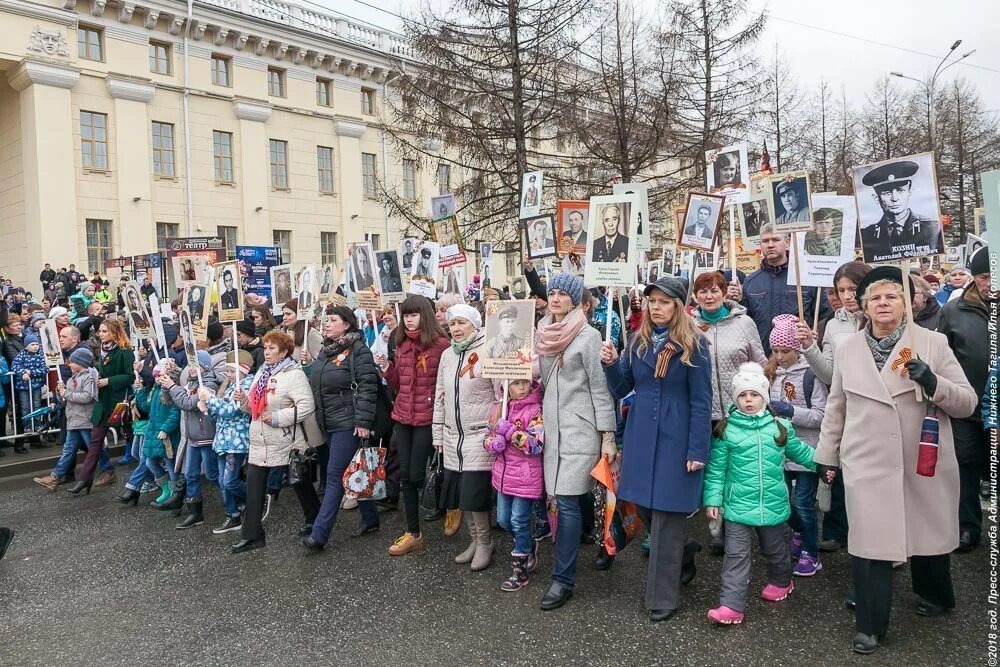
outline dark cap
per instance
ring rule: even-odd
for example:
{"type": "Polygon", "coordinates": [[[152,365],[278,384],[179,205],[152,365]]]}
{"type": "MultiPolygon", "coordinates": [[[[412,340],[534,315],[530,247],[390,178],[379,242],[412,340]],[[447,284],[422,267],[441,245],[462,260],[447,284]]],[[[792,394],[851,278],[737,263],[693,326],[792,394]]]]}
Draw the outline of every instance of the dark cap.
{"type": "Polygon", "coordinates": [[[989,256],[989,250],[988,245],[985,245],[974,252],[970,260],[969,265],[970,272],[973,276],[985,273],[990,273],[989,256]]]}
{"type": "Polygon", "coordinates": [[[814,211],[814,222],[820,222],[830,220],[835,222],[838,220],[842,220],[842,212],[838,209],[827,207],[823,207],[814,211]]]}
{"type": "MultiPolygon", "coordinates": [[[[866,289],[875,282],[885,280],[893,281],[902,286],[902,272],[899,266],[887,265],[882,265],[874,268],[870,271],[861,279],[856,288],[856,300],[860,304],[866,289]]],[[[909,286],[911,298],[915,293],[915,288],[912,278],[908,275],[909,286]]]]}
{"type": "Polygon", "coordinates": [[[252,320],[245,319],[236,323],[236,331],[249,337],[255,336],[256,328],[252,320]]]}
{"type": "Polygon", "coordinates": [[[914,161],[904,160],[883,165],[872,170],[865,175],[862,179],[862,184],[878,189],[883,186],[895,184],[904,181],[909,182],[914,175],[918,171],[919,167],[914,161]]]}
{"type": "Polygon", "coordinates": [[[643,295],[648,297],[653,288],[661,291],[667,295],[685,301],[687,297],[688,288],[686,282],[679,278],[672,276],[661,276],[657,281],[645,287],[643,295]]]}

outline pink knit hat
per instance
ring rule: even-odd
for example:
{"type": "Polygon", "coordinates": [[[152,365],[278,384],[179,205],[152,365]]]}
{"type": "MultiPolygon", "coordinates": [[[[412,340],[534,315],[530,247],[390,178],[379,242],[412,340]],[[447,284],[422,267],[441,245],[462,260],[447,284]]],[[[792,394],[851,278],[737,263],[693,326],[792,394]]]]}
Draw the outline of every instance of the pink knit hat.
{"type": "Polygon", "coordinates": [[[789,348],[801,351],[801,343],[795,338],[796,328],[799,321],[795,315],[789,314],[781,314],[772,319],[773,327],[769,337],[770,348],[779,347],[789,348]]]}

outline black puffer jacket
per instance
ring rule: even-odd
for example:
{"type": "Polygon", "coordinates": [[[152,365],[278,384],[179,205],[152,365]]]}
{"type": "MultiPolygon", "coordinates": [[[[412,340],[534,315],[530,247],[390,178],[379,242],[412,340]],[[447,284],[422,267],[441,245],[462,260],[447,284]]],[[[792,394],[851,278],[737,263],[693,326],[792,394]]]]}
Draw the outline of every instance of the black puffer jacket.
{"type": "MultiPolygon", "coordinates": [[[[970,283],[962,297],[948,302],[941,310],[937,330],[948,338],[949,345],[970,383],[980,399],[984,396],[990,366],[989,337],[989,316],[987,306],[982,300],[974,283],[970,283]]],[[[972,421],[981,421],[981,411],[976,411],[968,419],[972,421]]]]}
{"type": "Polygon", "coordinates": [[[338,363],[335,355],[329,353],[325,346],[310,370],[310,381],[316,406],[317,422],[325,433],[352,431],[357,427],[372,429],[374,425],[379,378],[371,351],[365,344],[363,337],[349,348],[347,357],[338,363]],[[357,399],[353,396],[352,381],[357,383],[357,399]]]}

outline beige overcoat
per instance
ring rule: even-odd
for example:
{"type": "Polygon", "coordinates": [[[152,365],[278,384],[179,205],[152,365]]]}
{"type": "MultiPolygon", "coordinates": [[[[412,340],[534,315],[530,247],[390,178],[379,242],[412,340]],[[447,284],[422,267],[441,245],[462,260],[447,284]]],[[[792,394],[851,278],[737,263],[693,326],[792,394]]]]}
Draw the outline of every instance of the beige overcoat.
{"type": "Polygon", "coordinates": [[[833,380],[814,462],[842,468],[849,522],[848,551],[855,556],[877,560],[904,561],[911,555],[937,555],[949,553],[958,546],[959,475],[949,417],[967,418],[976,407],[976,395],[942,334],[913,326],[914,348],[935,373],[938,381],[933,400],[938,409],[940,432],[937,466],[934,477],[918,476],[916,470],[921,430],[928,402],[917,402],[913,389],[916,384],[891,367],[909,345],[906,332],[897,344],[882,371],[878,371],[862,330],[841,342],[835,357],[833,380]]]}

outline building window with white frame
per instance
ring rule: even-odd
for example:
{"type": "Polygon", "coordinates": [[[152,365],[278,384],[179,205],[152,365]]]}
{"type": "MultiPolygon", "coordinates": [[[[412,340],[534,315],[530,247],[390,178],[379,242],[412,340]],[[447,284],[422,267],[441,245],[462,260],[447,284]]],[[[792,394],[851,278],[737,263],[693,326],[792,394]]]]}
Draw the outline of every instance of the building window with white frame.
{"type": "Polygon", "coordinates": [[[437,176],[439,195],[447,194],[451,192],[450,165],[445,163],[439,163],[437,171],[437,176]]]}
{"type": "Polygon", "coordinates": [[[334,184],[333,150],[331,147],[317,146],[317,168],[318,184],[320,192],[330,194],[335,193],[334,184]]]}
{"type": "Polygon", "coordinates": [[[361,153],[362,161],[363,196],[368,199],[375,199],[377,195],[376,173],[377,167],[376,155],[369,153],[361,153]]]}
{"type": "Polygon", "coordinates": [[[232,133],[213,130],[214,177],[217,182],[226,183],[234,183],[233,166],[232,133]]]}
{"type": "Polygon", "coordinates": [[[280,263],[289,263],[292,261],[291,248],[291,231],[287,230],[273,230],[272,236],[273,244],[278,249],[279,259],[280,263]]]}
{"type": "Polygon", "coordinates": [[[171,60],[171,44],[151,40],[149,43],[149,64],[150,72],[168,76],[172,73],[171,60]]]}
{"type": "Polygon", "coordinates": [[[380,250],[380,234],[374,233],[365,233],[365,240],[371,244],[373,250],[380,250]]]}
{"type": "Polygon", "coordinates": [[[331,107],[332,105],[332,81],[321,77],[317,77],[316,82],[316,102],[318,106],[331,107]]]}
{"type": "Polygon", "coordinates": [[[174,148],[174,128],[172,124],[153,121],[152,126],[152,143],[153,173],[157,176],[173,177],[175,173],[174,148]]]}
{"type": "Polygon", "coordinates": [[[104,262],[113,258],[112,231],[112,220],[86,219],[86,227],[87,249],[89,270],[91,273],[104,271],[104,262]]]}
{"type": "Polygon", "coordinates": [[[103,61],[103,30],[97,27],[81,25],[77,27],[78,54],[78,58],[95,61],[103,61]]]}
{"type": "Polygon", "coordinates": [[[236,246],[238,242],[238,228],[234,226],[227,226],[219,225],[217,228],[217,236],[224,241],[228,261],[236,259],[236,246]]]}
{"type": "Polygon", "coordinates": [[[214,85],[229,87],[231,86],[231,58],[217,54],[212,54],[211,59],[211,80],[214,85]]]}
{"type": "Polygon", "coordinates": [[[375,102],[376,92],[374,89],[366,88],[361,88],[361,101],[362,113],[366,115],[375,115],[375,102]]]}
{"type": "Polygon", "coordinates": [[[287,141],[270,139],[269,142],[270,147],[269,149],[271,177],[271,186],[278,189],[288,189],[288,170],[287,141]]]}
{"type": "Polygon", "coordinates": [[[417,196],[416,182],[417,174],[417,164],[415,159],[404,159],[402,164],[403,180],[403,197],[410,200],[415,200],[417,196]]]}
{"type": "Polygon", "coordinates": [[[273,67],[269,67],[267,71],[268,91],[268,95],[276,97],[285,97],[285,70],[273,67]]]}
{"type": "Polygon", "coordinates": [[[88,169],[108,170],[107,114],[85,111],[80,111],[82,166],[88,169]]]}
{"type": "Polygon", "coordinates": [[[325,265],[330,264],[337,264],[339,267],[338,240],[337,232],[320,232],[321,249],[321,264],[325,265]]]}
{"type": "Polygon", "coordinates": [[[179,237],[179,223],[174,223],[156,222],[157,244],[157,250],[162,253],[166,252],[168,243],[171,239],[179,237]]]}

